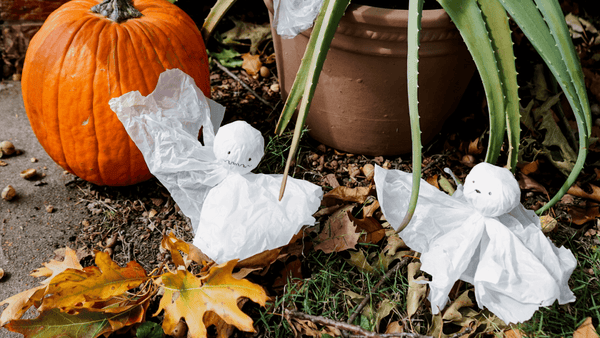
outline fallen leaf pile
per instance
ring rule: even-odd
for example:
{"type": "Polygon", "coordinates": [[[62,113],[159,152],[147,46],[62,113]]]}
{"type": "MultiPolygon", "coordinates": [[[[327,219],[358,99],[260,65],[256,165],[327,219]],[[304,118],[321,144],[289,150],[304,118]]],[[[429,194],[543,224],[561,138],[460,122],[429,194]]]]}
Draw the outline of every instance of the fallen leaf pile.
{"type": "Polygon", "coordinates": [[[191,245],[180,241],[170,235],[165,237],[163,242],[170,244],[165,249],[172,253],[175,272],[155,270],[154,275],[148,275],[138,263],[133,261],[122,267],[112,260],[106,252],[95,252],[95,266],[82,267],[74,250],[66,249],[63,261],[52,260],[31,274],[36,277],[48,277],[35,288],[24,291],[1,302],[0,306],[8,304],[0,316],[0,325],[11,331],[20,333],[27,337],[95,337],[134,330],[153,315],[164,313],[162,328],[166,334],[173,334],[183,326],[187,326],[191,337],[206,337],[206,326],[215,324],[223,330],[232,325],[243,331],[254,331],[252,319],[241,311],[237,304],[245,297],[264,306],[267,298],[263,288],[244,279],[237,279],[231,274],[238,261],[231,261],[225,264],[207,267],[197,274],[187,271],[180,249],[188,259],[202,260],[202,255],[191,245]],[[147,313],[151,300],[156,297],[160,298],[159,309],[153,314],[147,313]],[[20,319],[32,306],[40,312],[35,319],[20,319]]]}

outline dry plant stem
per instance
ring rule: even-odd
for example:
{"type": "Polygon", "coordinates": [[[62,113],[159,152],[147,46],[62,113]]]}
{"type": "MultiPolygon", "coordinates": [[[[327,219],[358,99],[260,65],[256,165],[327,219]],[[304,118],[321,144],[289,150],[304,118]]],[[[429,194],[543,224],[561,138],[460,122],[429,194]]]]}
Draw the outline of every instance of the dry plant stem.
{"type": "Polygon", "coordinates": [[[353,333],[358,337],[374,337],[378,338],[397,337],[431,338],[434,337],[422,335],[415,333],[396,333],[382,334],[366,330],[359,326],[337,321],[320,316],[309,315],[298,311],[285,309],[285,315],[287,316],[310,321],[319,324],[335,328],[341,331],[345,331],[353,333]]]}
{"type": "Polygon", "coordinates": [[[258,99],[273,110],[275,109],[275,107],[258,94],[250,87],[238,77],[221,64],[215,59],[211,60],[216,64],[218,68],[225,72],[228,75],[241,84],[245,89],[249,91],[258,99]]]}
{"type": "Polygon", "coordinates": [[[401,261],[396,264],[393,268],[389,269],[385,275],[381,279],[371,290],[361,302],[357,307],[353,313],[348,319],[347,323],[352,323],[361,312],[362,310],[367,304],[371,298],[371,295],[377,291],[386,280],[394,274],[397,270],[406,265],[407,265],[411,257],[404,257],[401,261]]]}

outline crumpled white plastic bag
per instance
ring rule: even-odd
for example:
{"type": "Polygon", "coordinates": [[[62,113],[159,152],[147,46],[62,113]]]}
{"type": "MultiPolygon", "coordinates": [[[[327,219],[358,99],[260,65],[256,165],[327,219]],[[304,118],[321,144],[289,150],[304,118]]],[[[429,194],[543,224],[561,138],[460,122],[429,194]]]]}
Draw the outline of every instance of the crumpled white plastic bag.
{"type": "Polygon", "coordinates": [[[293,38],[301,32],[308,29],[313,26],[315,20],[318,15],[323,3],[323,0],[273,0],[274,10],[273,25],[275,26],[277,34],[284,38],[293,38]]]}
{"type": "Polygon", "coordinates": [[[195,231],[194,244],[217,263],[222,263],[232,259],[245,259],[258,253],[288,244],[292,237],[305,225],[311,225],[316,220],[311,216],[318,209],[322,195],[321,187],[306,181],[289,178],[284,198],[278,202],[279,189],[283,175],[254,174],[250,171],[257,166],[264,153],[264,140],[260,132],[245,122],[237,121],[218,128],[224,113],[223,107],[212,101],[206,99],[191,77],[178,69],[171,69],[161,73],[155,91],[144,98],[139,92],[130,92],[109,101],[110,106],[142,153],[151,173],[167,188],[180,208],[191,220],[195,231]],[[196,139],[201,126],[204,145],[196,139]]]}
{"type": "MultiPolygon", "coordinates": [[[[520,204],[520,190],[517,182],[509,170],[486,163],[480,163],[474,167],[465,179],[465,186],[459,186],[453,196],[449,196],[422,180],[416,210],[410,223],[399,235],[411,249],[421,252],[422,270],[431,275],[429,299],[432,307],[432,311],[435,315],[446,306],[450,289],[458,279],[474,284],[478,306],[487,308],[507,324],[527,321],[540,306],[549,306],[557,299],[560,305],[574,301],[575,297],[568,286],[568,280],[577,263],[571,251],[563,247],[558,248],[542,233],[539,218],[533,211],[527,210],[520,204]]],[[[386,219],[394,228],[398,228],[408,207],[412,183],[412,175],[398,170],[386,170],[376,165],[374,178],[379,202],[386,219]]]]}

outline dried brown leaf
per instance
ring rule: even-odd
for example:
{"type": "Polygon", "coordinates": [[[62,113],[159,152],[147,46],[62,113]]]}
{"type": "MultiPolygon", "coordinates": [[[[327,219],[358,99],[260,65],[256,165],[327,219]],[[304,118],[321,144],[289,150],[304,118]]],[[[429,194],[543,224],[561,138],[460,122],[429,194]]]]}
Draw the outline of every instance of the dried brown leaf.
{"type": "Polygon", "coordinates": [[[328,206],[339,204],[340,201],[345,202],[352,202],[362,204],[366,201],[367,197],[372,194],[374,190],[373,186],[363,187],[350,188],[343,186],[339,186],[324,195],[322,204],[328,206]]]}
{"type": "Polygon", "coordinates": [[[342,208],[329,217],[317,239],[320,243],[315,246],[315,250],[321,250],[326,253],[338,252],[354,248],[358,242],[360,234],[356,232],[356,226],[350,218],[349,211],[353,209],[353,205],[349,205],[342,208]]]}
{"type": "Polygon", "coordinates": [[[573,338],[596,338],[600,337],[600,336],[595,329],[592,322],[592,318],[591,317],[587,317],[586,319],[573,334],[573,338]]]}
{"type": "Polygon", "coordinates": [[[590,184],[589,185],[591,192],[588,192],[581,188],[579,185],[575,184],[575,185],[571,186],[567,192],[569,194],[575,196],[600,202],[600,187],[590,184]]]}
{"type": "Polygon", "coordinates": [[[261,66],[262,68],[262,63],[260,60],[260,56],[258,55],[253,55],[249,53],[246,53],[241,56],[243,60],[242,68],[251,76],[256,76],[260,71],[261,66]]]}

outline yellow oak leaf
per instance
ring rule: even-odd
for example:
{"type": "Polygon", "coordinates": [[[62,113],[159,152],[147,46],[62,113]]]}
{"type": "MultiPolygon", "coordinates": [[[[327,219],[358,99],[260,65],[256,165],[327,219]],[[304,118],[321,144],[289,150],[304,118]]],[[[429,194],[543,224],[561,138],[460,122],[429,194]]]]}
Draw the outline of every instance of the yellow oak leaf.
{"type": "Polygon", "coordinates": [[[25,312],[32,306],[38,306],[44,297],[47,286],[53,278],[62,272],[67,269],[83,269],[76,256],[76,251],[66,247],[64,261],[51,260],[47,263],[43,263],[44,267],[35,270],[31,275],[35,277],[49,277],[39,283],[44,284],[22,292],[2,301],[0,305],[9,304],[2,312],[0,319],[0,327],[9,321],[13,320],[20,319],[25,312]]]}
{"type": "Polygon", "coordinates": [[[43,302],[39,310],[42,311],[51,308],[60,308],[63,310],[77,308],[89,308],[93,306],[95,302],[107,300],[114,296],[120,295],[128,290],[136,287],[149,279],[144,270],[139,263],[133,261],[128,263],[126,267],[122,268],[115,262],[110,257],[107,253],[97,251],[95,259],[97,267],[93,266],[87,267],[81,270],[72,269],[68,269],[53,278],[48,286],[47,293],[52,296],[44,298],[43,302]]]}
{"type": "Polygon", "coordinates": [[[4,326],[8,322],[12,320],[20,319],[25,312],[31,307],[40,303],[44,295],[44,291],[46,287],[42,285],[35,288],[24,291],[0,302],[0,307],[5,304],[9,305],[2,311],[2,315],[0,317],[0,326],[4,326]]]}
{"type": "Polygon", "coordinates": [[[192,244],[186,242],[179,239],[171,232],[168,235],[164,236],[161,242],[161,247],[167,250],[171,253],[172,260],[175,265],[180,266],[185,266],[187,267],[183,258],[179,252],[180,251],[188,255],[187,258],[199,264],[204,265],[208,262],[212,262],[212,260],[196,247],[192,244]]]}
{"type": "Polygon", "coordinates": [[[47,263],[43,263],[44,267],[35,270],[31,275],[35,277],[49,277],[39,283],[47,285],[54,277],[62,272],[67,269],[71,269],[82,270],[83,268],[79,262],[76,251],[67,247],[65,250],[65,256],[62,262],[54,260],[51,260],[47,263]]]}
{"type": "Polygon", "coordinates": [[[226,263],[212,267],[205,277],[197,277],[187,271],[179,270],[175,273],[167,273],[161,276],[156,282],[163,287],[164,292],[157,311],[155,315],[164,310],[163,329],[166,334],[171,334],[180,320],[185,319],[188,326],[188,337],[206,337],[207,333],[204,318],[206,312],[211,311],[228,324],[234,325],[242,331],[254,332],[252,319],[240,310],[238,306],[238,298],[245,297],[264,306],[267,299],[265,291],[260,286],[243,279],[239,280],[232,277],[232,272],[238,260],[233,260],[226,263]]]}

